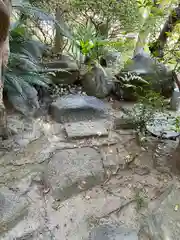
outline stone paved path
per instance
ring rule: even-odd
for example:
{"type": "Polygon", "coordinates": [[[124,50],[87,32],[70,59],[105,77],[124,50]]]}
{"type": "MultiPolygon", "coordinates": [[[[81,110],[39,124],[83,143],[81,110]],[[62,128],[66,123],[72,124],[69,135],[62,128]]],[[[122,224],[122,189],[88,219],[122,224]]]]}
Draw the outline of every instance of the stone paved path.
{"type": "Polygon", "coordinates": [[[179,178],[170,172],[169,160],[165,154],[175,148],[177,143],[173,141],[166,141],[159,143],[156,139],[149,137],[142,147],[137,145],[134,130],[122,130],[121,125],[114,125],[114,120],[125,124],[118,110],[113,110],[108,105],[109,113],[107,119],[101,118],[91,121],[87,119],[68,123],[57,123],[52,120],[37,119],[32,122],[18,118],[18,115],[10,116],[12,122],[24,123],[24,132],[18,133],[6,144],[9,148],[13,145],[13,149],[7,153],[2,148],[0,162],[0,212],[0,240],[11,240],[15,239],[22,240],[49,240],[53,239],[58,240],[117,240],[121,239],[128,240],[149,239],[158,240],[162,237],[174,240],[179,239],[180,225],[180,193],[179,189],[180,185],[179,178]],[[156,169],[153,167],[156,160],[156,169]]]}

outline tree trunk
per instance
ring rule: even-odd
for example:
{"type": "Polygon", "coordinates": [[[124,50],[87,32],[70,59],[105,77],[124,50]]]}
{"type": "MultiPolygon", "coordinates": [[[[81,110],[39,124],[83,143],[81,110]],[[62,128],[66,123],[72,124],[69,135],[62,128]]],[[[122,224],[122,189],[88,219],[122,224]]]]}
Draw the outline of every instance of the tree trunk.
{"type": "Polygon", "coordinates": [[[160,8],[162,11],[166,5],[166,0],[162,0],[160,4],[158,2],[158,5],[156,0],[155,0],[153,6],[152,6],[150,11],[149,12],[149,13],[145,19],[143,26],[139,33],[138,38],[134,52],[134,56],[135,56],[142,51],[143,51],[146,44],[148,40],[148,36],[149,36],[151,30],[146,25],[146,23],[150,22],[154,17],[154,8],[160,8]]]}
{"type": "MultiPolygon", "coordinates": [[[[54,49],[54,53],[61,53],[63,49],[64,44],[63,35],[61,34],[61,30],[59,26],[56,23],[56,31],[55,40],[54,49]]],[[[56,10],[56,21],[60,24],[64,21],[63,18],[62,14],[63,15],[62,9],[59,7],[57,7],[56,10]]]]}
{"type": "Polygon", "coordinates": [[[108,25],[108,21],[107,21],[103,23],[101,23],[98,25],[97,25],[96,29],[98,34],[104,38],[105,39],[109,38],[108,37],[109,26],[108,25]]]}
{"type": "Polygon", "coordinates": [[[180,5],[179,3],[178,7],[173,10],[169,16],[162,29],[158,38],[155,42],[151,44],[150,49],[151,52],[154,56],[162,58],[164,54],[163,51],[165,46],[167,42],[168,36],[169,38],[168,33],[172,33],[173,30],[178,22],[179,22],[180,18],[180,5]]]}
{"type": "Polygon", "coordinates": [[[144,21],[142,28],[139,33],[134,52],[134,56],[135,56],[143,51],[144,49],[145,44],[146,44],[149,33],[149,29],[147,28],[145,28],[146,21],[147,23],[150,19],[151,18],[150,13],[147,13],[146,11],[146,15],[148,16],[144,17],[145,18],[144,21]]]}
{"type": "Polygon", "coordinates": [[[1,17],[0,26],[0,136],[3,136],[1,137],[6,138],[7,136],[7,128],[6,113],[3,100],[3,84],[4,86],[3,77],[3,70],[6,65],[7,65],[9,53],[9,41],[8,37],[9,33],[10,22],[11,2],[8,0],[0,0],[0,13],[1,17]]]}
{"type": "Polygon", "coordinates": [[[140,53],[144,50],[144,46],[146,45],[148,36],[149,34],[149,30],[147,29],[148,30],[141,31],[138,36],[138,38],[134,52],[134,56],[135,56],[140,53]]]}

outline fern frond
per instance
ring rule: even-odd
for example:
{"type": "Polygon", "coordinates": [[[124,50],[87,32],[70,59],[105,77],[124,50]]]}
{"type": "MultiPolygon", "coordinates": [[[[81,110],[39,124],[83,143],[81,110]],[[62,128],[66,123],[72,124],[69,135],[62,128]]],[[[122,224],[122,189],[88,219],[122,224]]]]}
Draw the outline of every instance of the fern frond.
{"type": "Polygon", "coordinates": [[[7,67],[14,69],[15,67],[15,71],[17,69],[24,71],[28,71],[37,72],[41,69],[40,68],[33,58],[30,59],[28,56],[21,54],[11,53],[10,55],[9,62],[9,66],[7,67]]]}
{"type": "Polygon", "coordinates": [[[9,93],[9,91],[13,92],[17,92],[22,96],[24,96],[23,90],[22,89],[22,85],[21,85],[23,81],[23,78],[19,77],[21,76],[17,76],[12,72],[8,72],[8,73],[6,72],[5,76],[5,80],[4,89],[8,91],[9,93]]]}
{"type": "Polygon", "coordinates": [[[42,74],[39,74],[31,72],[32,73],[24,74],[23,73],[22,77],[24,80],[26,82],[33,86],[33,85],[37,85],[48,88],[50,86],[48,86],[51,82],[49,78],[46,78],[48,77],[42,74]]]}

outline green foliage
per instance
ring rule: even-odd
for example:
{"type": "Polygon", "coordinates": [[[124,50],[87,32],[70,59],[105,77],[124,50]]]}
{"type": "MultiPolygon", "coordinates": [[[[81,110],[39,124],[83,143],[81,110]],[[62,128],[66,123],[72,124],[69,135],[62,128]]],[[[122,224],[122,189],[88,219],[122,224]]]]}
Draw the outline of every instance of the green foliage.
{"type": "MultiPolygon", "coordinates": [[[[51,5],[45,1],[37,1],[33,0],[34,4],[40,4],[43,2],[44,6],[43,7],[52,13],[54,13],[55,7],[60,5],[63,9],[65,5],[65,19],[68,25],[72,27],[73,31],[69,31],[67,27],[61,26],[62,33],[67,37],[70,47],[68,50],[75,59],[79,61],[80,52],[79,45],[83,54],[84,55],[90,57],[91,61],[96,61],[108,51],[115,48],[127,57],[127,53],[133,46],[133,40],[126,39],[124,36],[128,33],[141,33],[146,38],[150,32],[150,40],[153,42],[159,35],[162,26],[165,22],[169,14],[171,8],[177,4],[177,1],[167,1],[135,0],[120,0],[122,1],[112,0],[108,1],[106,0],[100,1],[72,0],[66,1],[62,4],[59,0],[51,0],[51,5]],[[148,12],[148,17],[145,22],[142,16],[144,10],[148,12]]],[[[127,112],[136,124],[138,130],[143,131],[145,130],[145,125],[154,118],[154,114],[158,111],[162,111],[164,102],[161,96],[151,91],[147,91],[139,97],[139,101],[131,112],[127,112]]],[[[179,32],[179,27],[175,29],[176,34],[172,33],[167,33],[172,43],[165,47],[165,53],[164,58],[160,60],[170,65],[178,71],[180,67],[179,61],[180,57],[179,32]]],[[[135,90],[138,95],[140,89],[131,83],[121,81],[120,83],[122,88],[127,88],[135,90]]],[[[39,10],[30,8],[30,11],[24,11],[25,14],[30,15],[32,10],[36,13],[34,15],[39,17],[39,10]]],[[[48,18],[44,15],[46,19],[48,18]]]]}
{"type": "MultiPolygon", "coordinates": [[[[37,23],[39,23],[43,20],[53,22],[59,26],[63,35],[65,35],[70,39],[72,39],[72,36],[67,27],[56,22],[56,20],[49,14],[36,7],[31,6],[29,3],[25,2],[26,3],[16,3],[13,7],[16,11],[17,17],[15,23],[12,24],[10,31],[10,54],[8,66],[4,73],[4,89],[9,99],[15,107],[18,107],[18,103],[22,104],[24,98],[24,105],[31,103],[37,106],[37,98],[33,103],[33,99],[37,94],[35,87],[41,86],[47,88],[51,82],[49,78],[48,73],[52,74],[52,70],[44,69],[41,65],[42,56],[45,49],[45,45],[40,42],[33,39],[35,33],[34,29],[37,28],[37,23]]],[[[62,71],[59,68],[58,71],[62,71]]]]}
{"type": "Polygon", "coordinates": [[[37,29],[43,34],[42,26],[40,26],[40,23],[44,22],[49,23],[47,22],[52,23],[58,27],[62,35],[66,37],[70,40],[73,41],[73,36],[70,31],[67,24],[63,22],[57,22],[53,15],[48,12],[46,7],[46,10],[41,10],[43,9],[30,4],[28,1],[22,1],[22,2],[14,4],[13,5],[13,9],[17,10],[16,11],[16,13],[20,18],[20,19],[25,21],[26,28],[28,28],[28,31],[31,32],[31,35],[37,35],[35,28],[37,31],[37,29]],[[23,15],[23,20],[22,18],[23,15]]]}
{"type": "Polygon", "coordinates": [[[173,130],[177,131],[175,132],[180,132],[180,116],[178,116],[175,120],[175,126],[173,130]]]}
{"type": "MultiPolygon", "coordinates": [[[[8,96],[11,102],[11,96],[23,97],[21,98],[28,99],[27,93],[27,89],[31,89],[33,93],[35,91],[34,86],[40,86],[47,87],[50,82],[49,78],[45,75],[39,73],[41,69],[38,59],[30,52],[30,48],[32,50],[37,43],[32,41],[30,43],[28,46],[29,48],[26,47],[26,43],[31,40],[28,35],[27,30],[23,25],[17,24],[11,29],[10,34],[10,53],[8,66],[4,73],[4,89],[8,96]]],[[[14,99],[12,103],[14,106],[14,99]]]]}
{"type": "Polygon", "coordinates": [[[157,110],[162,111],[164,108],[164,99],[159,93],[155,93],[155,92],[150,90],[145,92],[144,92],[143,96],[140,96],[139,99],[139,103],[144,104],[148,107],[152,109],[153,110],[157,110]]]}
{"type": "MultiPolygon", "coordinates": [[[[88,55],[91,59],[96,60],[100,57],[106,54],[107,50],[115,49],[122,52],[127,51],[132,48],[132,39],[127,40],[120,36],[117,36],[121,33],[125,34],[130,32],[134,32],[138,30],[141,23],[142,18],[136,0],[117,1],[111,0],[110,2],[106,0],[101,1],[68,0],[65,8],[66,10],[64,16],[64,18],[69,25],[73,30],[73,34],[74,42],[72,41],[68,43],[70,54],[71,55],[78,60],[80,59],[80,53],[78,48],[77,43],[81,46],[84,55],[88,55]]],[[[56,1],[50,0],[54,3],[56,1]]]]}
{"type": "Polygon", "coordinates": [[[123,72],[123,70],[119,75],[117,80],[116,81],[119,86],[124,92],[128,89],[132,89],[135,93],[136,95],[142,93],[143,95],[143,88],[150,84],[140,76],[134,73],[127,72],[123,72]]]}
{"type": "MultiPolygon", "coordinates": [[[[59,6],[64,12],[63,17],[68,25],[73,29],[73,34],[66,25],[59,23],[62,34],[66,36],[71,43],[70,44],[73,49],[70,54],[76,56],[78,61],[80,53],[77,43],[84,43],[88,49],[92,41],[94,47],[91,46],[89,50],[92,53],[92,57],[93,58],[102,55],[105,48],[99,46],[97,55],[97,42],[104,40],[106,41],[106,47],[108,42],[112,42],[119,43],[112,47],[121,51],[122,47],[125,54],[122,56],[127,59],[127,54],[132,47],[132,39],[123,40],[118,36],[119,34],[124,35],[127,33],[136,33],[146,31],[152,35],[149,37],[157,39],[162,24],[164,24],[171,9],[178,4],[178,0],[173,0],[169,1],[161,0],[154,2],[150,0],[128,0],[119,1],[113,0],[109,1],[105,0],[101,1],[69,0],[64,1],[63,3],[58,0],[50,0],[49,2],[45,1],[30,0],[29,2],[54,14],[56,7],[59,6]],[[142,15],[146,11],[148,15],[147,21],[144,22],[142,15]],[[90,29],[93,26],[93,37],[90,29]],[[77,36],[77,32],[80,32],[79,36],[77,36]],[[89,27],[89,21],[92,26],[89,27]],[[102,39],[93,39],[98,37],[102,39]],[[80,34],[82,38],[79,38],[80,34]],[[92,49],[96,53],[93,53],[92,49]]],[[[25,8],[24,13],[33,19],[40,19],[52,20],[53,18],[46,14],[36,7],[29,6],[24,4],[25,8]],[[33,14],[33,17],[29,16],[33,14]]],[[[169,61],[174,64],[178,56],[177,51],[176,52],[176,58],[172,58],[167,61],[163,59],[163,61],[167,63],[169,61]]],[[[169,59],[169,57],[173,51],[172,47],[166,55],[169,59]]]]}
{"type": "Polygon", "coordinates": [[[136,0],[123,0],[119,1],[113,0],[109,1],[105,0],[101,1],[96,1],[90,0],[92,1],[80,0],[71,0],[70,3],[71,8],[69,9],[72,11],[76,11],[76,14],[80,13],[83,16],[89,16],[95,24],[98,23],[103,22],[107,22],[109,26],[117,21],[119,21],[119,25],[121,28],[121,30],[129,31],[127,32],[133,31],[139,27],[139,23],[141,22],[141,18],[138,6],[136,0]],[[97,17],[95,20],[95,15],[97,17]]]}
{"type": "Polygon", "coordinates": [[[146,94],[143,96],[139,96],[138,103],[134,105],[134,106],[131,110],[127,110],[125,113],[127,114],[129,121],[133,122],[137,131],[141,133],[145,133],[147,123],[151,123],[153,121],[155,114],[159,111],[163,111],[165,106],[164,101],[164,100],[160,94],[154,92],[150,90],[151,91],[146,91],[146,94]]]}
{"type": "Polygon", "coordinates": [[[90,62],[96,61],[99,61],[100,58],[105,56],[108,52],[113,51],[113,52],[117,51],[122,53],[120,54],[122,54],[126,52],[130,49],[132,49],[134,44],[133,41],[122,37],[120,37],[117,39],[105,39],[104,36],[100,35],[96,28],[94,26],[91,22],[92,21],[87,21],[86,23],[82,24],[76,26],[73,33],[74,42],[72,41],[68,50],[69,50],[70,54],[75,58],[73,59],[79,60],[80,58],[80,51],[79,47],[76,46],[79,45],[81,49],[81,53],[85,56],[89,56],[90,62]]]}
{"type": "Polygon", "coordinates": [[[140,211],[143,207],[147,207],[147,203],[146,200],[147,202],[147,197],[144,191],[144,189],[136,189],[135,192],[135,198],[137,211],[140,211]]]}
{"type": "Polygon", "coordinates": [[[137,1],[139,8],[143,8],[152,7],[153,3],[151,0],[137,0],[137,1]]]}

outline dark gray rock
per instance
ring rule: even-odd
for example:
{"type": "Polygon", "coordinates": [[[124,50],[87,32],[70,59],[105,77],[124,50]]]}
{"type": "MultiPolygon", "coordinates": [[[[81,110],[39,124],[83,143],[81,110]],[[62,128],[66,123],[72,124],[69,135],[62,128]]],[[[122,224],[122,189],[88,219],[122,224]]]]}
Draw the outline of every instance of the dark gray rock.
{"type": "MultiPolygon", "coordinates": [[[[163,96],[168,98],[172,96],[172,94],[174,87],[174,82],[172,72],[164,65],[158,62],[157,61],[157,60],[152,58],[145,53],[143,52],[134,57],[132,60],[125,64],[124,69],[117,75],[119,79],[124,73],[128,72],[132,74],[135,74],[141,77],[149,83],[150,84],[143,85],[148,89],[150,89],[159,93],[163,96]]],[[[130,98],[134,91],[135,90],[131,91],[131,93],[129,89],[123,89],[125,97],[125,100],[130,100],[127,98],[130,98]]],[[[130,79],[130,80],[129,84],[133,84],[134,79],[130,79]]],[[[138,86],[138,82],[133,85],[138,86]]]]}
{"type": "Polygon", "coordinates": [[[180,196],[179,189],[176,189],[171,186],[165,192],[156,203],[156,205],[152,213],[146,218],[142,220],[142,225],[139,234],[140,240],[162,240],[166,239],[179,240],[180,232],[180,208],[179,204],[180,200],[180,196]]]}
{"type": "Polygon", "coordinates": [[[81,95],[75,94],[77,95],[69,95],[62,97],[58,98],[56,101],[51,104],[50,109],[50,113],[54,119],[55,121],[63,123],[70,122],[82,121],[98,119],[103,118],[105,118],[107,113],[108,113],[108,110],[105,104],[100,100],[94,97],[81,95]]]}
{"type": "Polygon", "coordinates": [[[44,67],[47,69],[44,71],[50,71],[54,73],[56,75],[51,77],[54,83],[63,84],[73,84],[78,78],[80,73],[77,65],[75,61],[74,61],[70,58],[67,56],[62,56],[64,55],[60,56],[58,60],[44,64],[44,67]]]}
{"type": "Polygon", "coordinates": [[[64,55],[64,58],[51,62],[45,63],[44,66],[45,67],[49,69],[53,69],[57,70],[62,69],[77,70],[78,68],[77,64],[73,61],[70,58],[69,60],[67,55],[67,59],[64,55]]]}
{"type": "Polygon", "coordinates": [[[9,190],[10,189],[4,187],[0,189],[0,233],[3,233],[1,232],[6,231],[14,226],[28,213],[28,209],[27,209],[29,204],[27,200],[25,198],[21,197],[20,197],[13,192],[9,190]]]}
{"type": "Polygon", "coordinates": [[[136,231],[135,230],[131,230],[123,228],[119,226],[107,225],[101,225],[95,228],[90,232],[88,240],[138,240],[138,236],[136,231]]]}
{"type": "Polygon", "coordinates": [[[77,148],[73,149],[67,149],[59,152],[54,155],[48,165],[48,181],[52,189],[55,200],[64,200],[84,190],[86,190],[103,181],[104,179],[104,172],[101,159],[101,155],[97,151],[92,148],[77,148]]]}
{"type": "Polygon", "coordinates": [[[109,94],[113,88],[113,79],[114,79],[113,75],[108,72],[99,65],[100,66],[94,66],[83,76],[82,81],[83,91],[85,91],[88,95],[93,96],[100,98],[103,98],[109,95],[109,94]]]}
{"type": "Polygon", "coordinates": [[[109,67],[114,65],[119,62],[120,62],[121,54],[119,52],[115,51],[107,51],[107,54],[106,52],[104,57],[103,55],[103,57],[106,63],[106,66],[109,67]]]}

